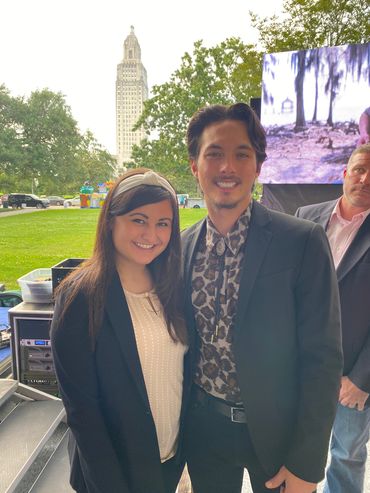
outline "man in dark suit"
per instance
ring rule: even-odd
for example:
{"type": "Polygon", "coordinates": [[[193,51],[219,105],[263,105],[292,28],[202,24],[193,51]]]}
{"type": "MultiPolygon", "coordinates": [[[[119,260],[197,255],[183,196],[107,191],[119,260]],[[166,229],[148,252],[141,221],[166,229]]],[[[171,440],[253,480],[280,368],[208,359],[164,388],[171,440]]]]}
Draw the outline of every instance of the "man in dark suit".
{"type": "Polygon", "coordinates": [[[239,103],[231,106],[212,106],[203,108],[191,118],[187,135],[191,169],[203,191],[209,216],[183,233],[186,315],[189,329],[194,338],[194,382],[185,435],[185,452],[195,493],[237,493],[241,491],[244,468],[248,469],[254,492],[312,493],[324,475],[329,439],[337,401],[342,364],[338,289],[329,247],[323,228],[313,223],[269,210],[252,200],[252,190],[265,156],[265,133],[255,114],[248,105],[239,103]]]}
{"type": "Polygon", "coordinates": [[[352,154],[344,173],[343,194],[338,200],[303,207],[297,210],[297,216],[311,220],[325,227],[332,251],[338,279],[341,303],[344,363],[344,368],[337,412],[334,424],[331,445],[331,463],[327,473],[327,479],[324,489],[324,493],[361,493],[363,488],[366,458],[366,444],[369,440],[370,420],[370,234],[370,144],[359,146],[352,154]]]}

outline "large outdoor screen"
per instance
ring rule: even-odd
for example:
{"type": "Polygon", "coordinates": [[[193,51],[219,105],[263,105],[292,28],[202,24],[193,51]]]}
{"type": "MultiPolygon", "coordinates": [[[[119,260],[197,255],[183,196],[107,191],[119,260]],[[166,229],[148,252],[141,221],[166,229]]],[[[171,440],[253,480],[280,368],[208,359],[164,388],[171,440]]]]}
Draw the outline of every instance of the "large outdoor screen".
{"type": "Polygon", "coordinates": [[[359,143],[359,120],[362,113],[368,109],[370,119],[370,43],[268,54],[264,56],[262,88],[261,121],[267,132],[267,159],[263,165],[259,181],[263,183],[278,184],[342,184],[343,170],[351,153],[359,143]]]}

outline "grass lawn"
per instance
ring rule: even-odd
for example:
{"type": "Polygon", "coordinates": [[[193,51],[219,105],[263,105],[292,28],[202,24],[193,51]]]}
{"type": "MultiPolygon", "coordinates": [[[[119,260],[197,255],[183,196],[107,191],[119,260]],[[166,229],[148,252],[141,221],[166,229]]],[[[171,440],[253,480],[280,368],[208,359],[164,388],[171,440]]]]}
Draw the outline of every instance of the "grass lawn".
{"type": "MultiPolygon", "coordinates": [[[[57,209],[53,210],[43,210],[31,213],[0,217],[0,283],[4,283],[7,289],[19,289],[17,279],[35,269],[51,267],[64,259],[73,258],[86,258],[90,256],[92,251],[99,210],[91,209],[57,209]]],[[[206,209],[180,209],[180,216],[181,229],[188,227],[206,215],[206,209]]]]}

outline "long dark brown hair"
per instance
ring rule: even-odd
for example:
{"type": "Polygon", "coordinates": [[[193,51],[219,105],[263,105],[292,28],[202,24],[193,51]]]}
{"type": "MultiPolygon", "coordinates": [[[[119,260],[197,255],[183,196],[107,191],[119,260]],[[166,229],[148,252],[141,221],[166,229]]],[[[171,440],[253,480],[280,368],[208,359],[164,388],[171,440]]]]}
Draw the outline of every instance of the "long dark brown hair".
{"type": "Polygon", "coordinates": [[[155,203],[169,199],[173,212],[172,233],[167,248],[148,265],[156,293],[163,307],[167,328],[172,339],[183,343],[187,341],[186,329],[183,314],[183,301],[181,281],[181,247],[178,204],[174,195],[160,186],[140,185],[115,196],[115,191],[121,182],[131,176],[144,173],[151,170],[144,168],[138,168],[127,172],[117,180],[105,199],[99,218],[96,235],[94,249],[91,258],[83,262],[80,267],[67,276],[58,287],[55,295],[64,294],[64,305],[60,316],[62,320],[68,308],[80,292],[87,298],[89,319],[89,332],[93,342],[93,347],[103,319],[104,305],[108,287],[116,270],[115,261],[115,251],[112,238],[112,226],[115,216],[126,214],[135,209],[144,205],[155,203]]]}

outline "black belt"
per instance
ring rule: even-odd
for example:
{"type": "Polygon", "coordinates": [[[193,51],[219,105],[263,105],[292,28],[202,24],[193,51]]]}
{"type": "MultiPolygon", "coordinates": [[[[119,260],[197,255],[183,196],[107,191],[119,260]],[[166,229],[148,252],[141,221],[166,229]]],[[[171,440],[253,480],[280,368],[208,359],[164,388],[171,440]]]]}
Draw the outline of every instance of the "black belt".
{"type": "Polygon", "coordinates": [[[244,407],[236,405],[229,405],[228,403],[209,394],[198,386],[194,385],[192,393],[195,401],[231,419],[232,422],[239,423],[247,423],[246,415],[244,407]]]}

